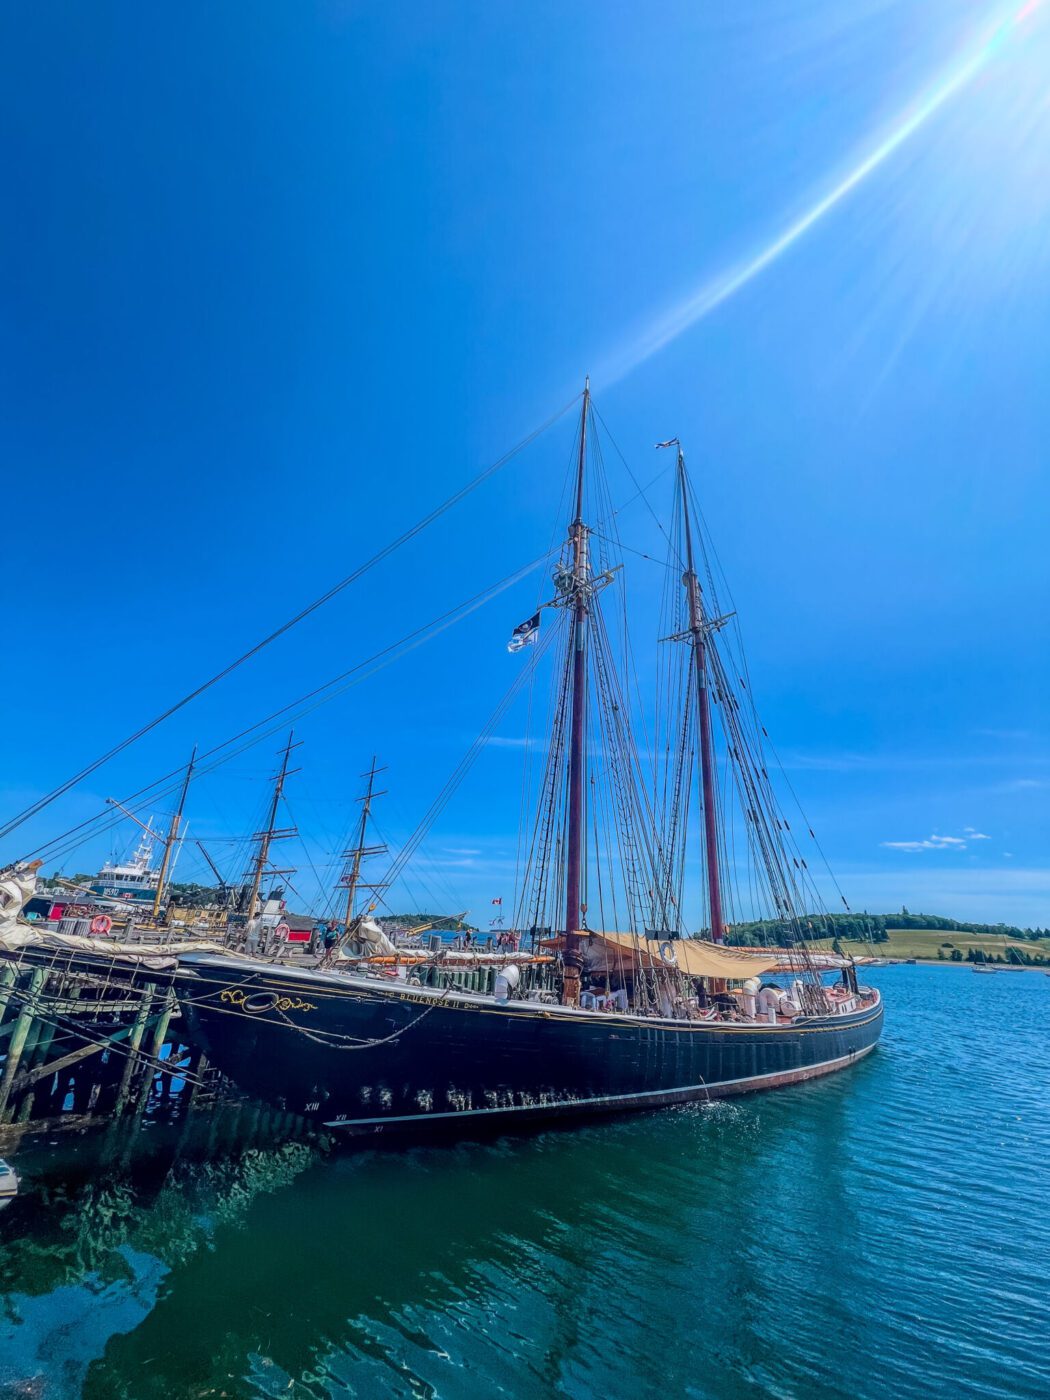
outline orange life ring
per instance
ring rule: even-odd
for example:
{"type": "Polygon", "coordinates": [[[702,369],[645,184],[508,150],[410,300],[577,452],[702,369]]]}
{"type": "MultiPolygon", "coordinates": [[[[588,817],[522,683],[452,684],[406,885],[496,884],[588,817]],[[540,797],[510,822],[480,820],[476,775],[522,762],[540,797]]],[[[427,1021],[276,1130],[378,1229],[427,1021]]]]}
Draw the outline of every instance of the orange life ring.
{"type": "Polygon", "coordinates": [[[108,916],[104,914],[98,914],[91,921],[90,928],[90,932],[95,935],[105,935],[109,933],[112,928],[112,919],[108,916]]]}

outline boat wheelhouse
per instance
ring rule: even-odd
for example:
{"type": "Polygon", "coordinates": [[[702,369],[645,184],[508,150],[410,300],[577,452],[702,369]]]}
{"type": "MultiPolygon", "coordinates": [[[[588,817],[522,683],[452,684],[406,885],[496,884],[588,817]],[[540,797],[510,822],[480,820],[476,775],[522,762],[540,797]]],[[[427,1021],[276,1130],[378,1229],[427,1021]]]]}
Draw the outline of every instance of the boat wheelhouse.
{"type": "Polygon", "coordinates": [[[135,906],[152,906],[156,898],[161,871],[153,866],[154,835],[148,828],[141,837],[131,856],[124,863],[106,862],[88,887],[88,891],[99,900],[135,906]]]}

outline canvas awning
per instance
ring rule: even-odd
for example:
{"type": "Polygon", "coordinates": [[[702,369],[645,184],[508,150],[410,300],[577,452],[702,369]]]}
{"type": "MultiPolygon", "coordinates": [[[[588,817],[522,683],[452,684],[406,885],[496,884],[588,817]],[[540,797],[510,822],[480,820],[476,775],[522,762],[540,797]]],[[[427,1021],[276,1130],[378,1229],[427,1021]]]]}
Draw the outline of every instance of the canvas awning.
{"type": "Polygon", "coordinates": [[[742,980],[774,970],[780,965],[780,957],[762,950],[733,949],[696,939],[658,940],[635,934],[610,932],[581,932],[582,937],[596,961],[600,961],[603,950],[607,964],[613,968],[619,958],[644,967],[675,967],[690,976],[736,980],[742,980]]]}

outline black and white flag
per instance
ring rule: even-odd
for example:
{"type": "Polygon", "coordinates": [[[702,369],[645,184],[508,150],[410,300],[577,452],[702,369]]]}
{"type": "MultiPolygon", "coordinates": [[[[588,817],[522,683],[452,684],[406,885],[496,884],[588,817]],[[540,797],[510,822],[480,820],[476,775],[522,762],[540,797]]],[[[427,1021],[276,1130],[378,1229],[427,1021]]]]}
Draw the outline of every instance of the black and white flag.
{"type": "Polygon", "coordinates": [[[528,645],[533,644],[538,640],[540,625],[540,612],[537,611],[534,616],[516,626],[507,645],[507,651],[513,653],[519,651],[528,645]]]}

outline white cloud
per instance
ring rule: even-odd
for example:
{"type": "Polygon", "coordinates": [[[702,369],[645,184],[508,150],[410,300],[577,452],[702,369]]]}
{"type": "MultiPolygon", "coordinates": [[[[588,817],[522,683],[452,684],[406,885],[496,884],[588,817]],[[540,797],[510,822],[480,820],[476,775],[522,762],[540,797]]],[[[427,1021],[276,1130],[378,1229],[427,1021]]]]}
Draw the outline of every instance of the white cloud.
{"type": "Polygon", "coordinates": [[[978,831],[972,827],[964,827],[964,833],[966,838],[971,841],[982,840],[989,840],[992,838],[984,833],[978,831]]]}
{"type": "MultiPolygon", "coordinates": [[[[966,836],[940,836],[935,832],[921,841],[879,841],[879,846],[884,846],[891,851],[966,851],[966,836]]],[[[988,836],[977,836],[972,839],[987,841],[988,836]]]]}
{"type": "Polygon", "coordinates": [[[879,844],[885,848],[911,852],[917,852],[927,850],[965,850],[967,843],[965,838],[934,834],[922,840],[900,841],[884,841],[879,844]]]}

